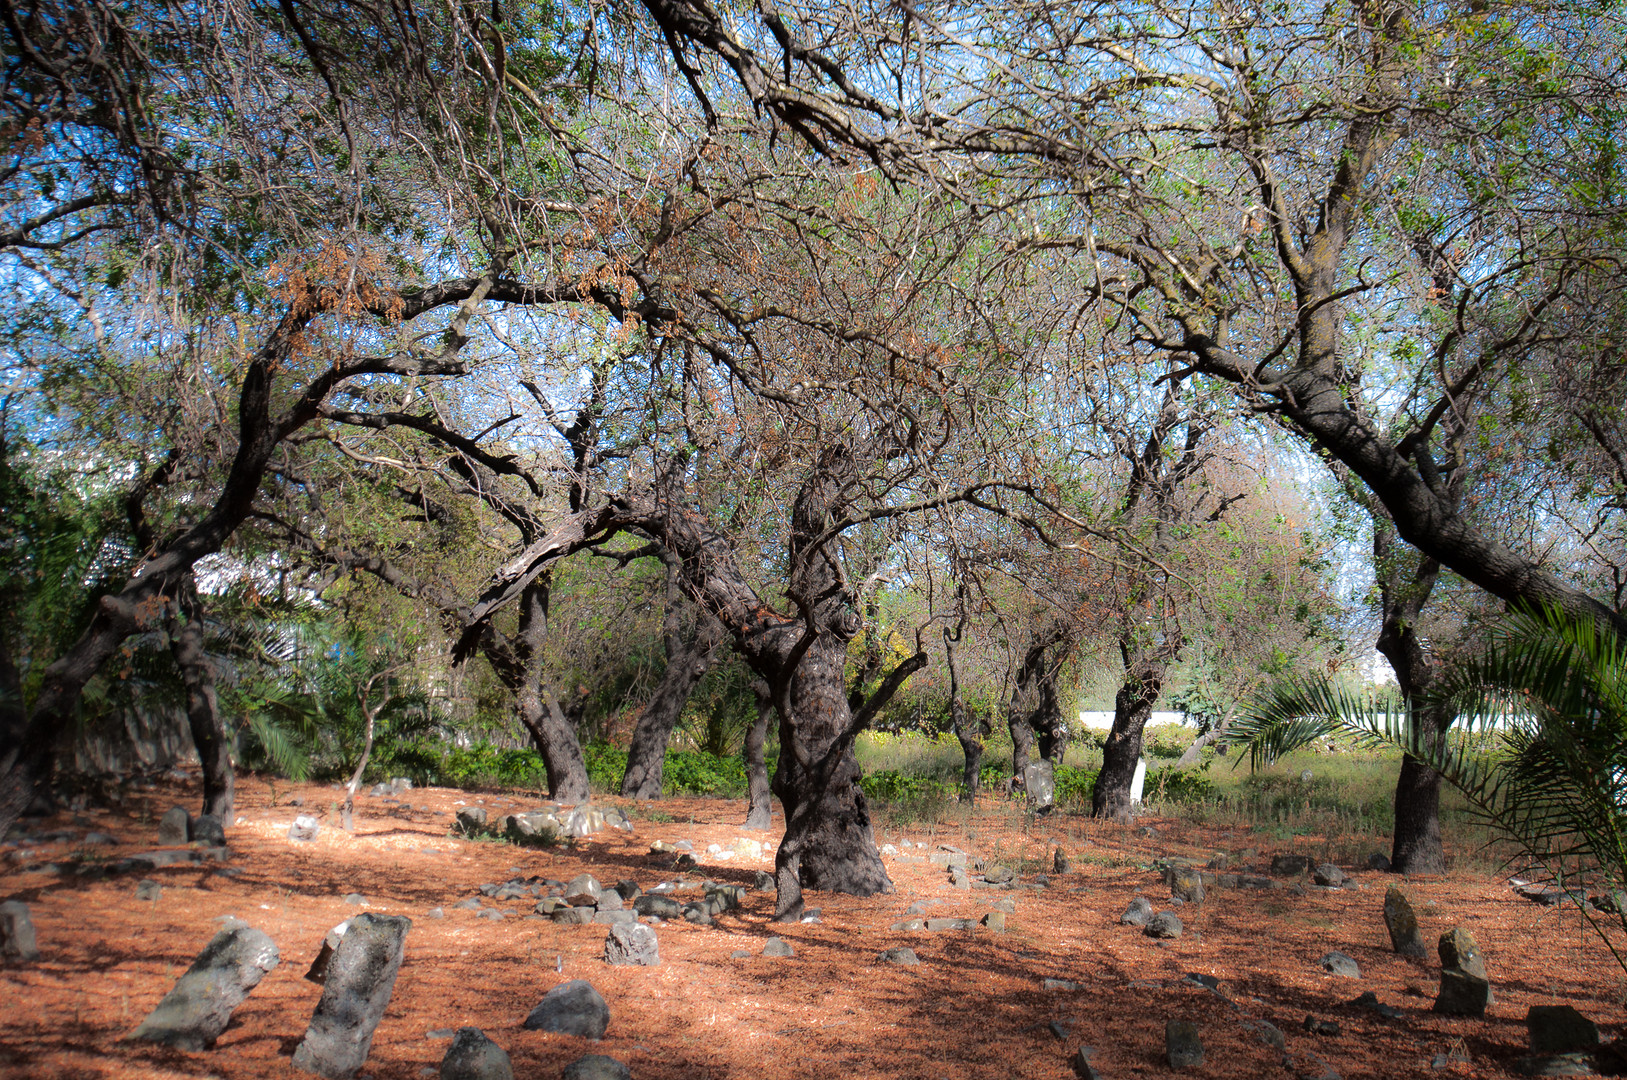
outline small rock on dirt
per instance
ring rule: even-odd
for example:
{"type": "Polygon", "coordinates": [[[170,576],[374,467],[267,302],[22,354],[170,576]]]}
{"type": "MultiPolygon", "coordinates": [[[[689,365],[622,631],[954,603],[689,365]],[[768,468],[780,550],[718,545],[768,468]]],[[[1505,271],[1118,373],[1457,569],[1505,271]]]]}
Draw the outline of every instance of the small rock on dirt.
{"type": "Polygon", "coordinates": [[[1599,1031],[1595,1023],[1569,1005],[1536,1005],[1529,1008],[1526,1021],[1530,1046],[1533,1053],[1550,1055],[1589,1052],[1597,1049],[1600,1043],[1599,1031]]]}
{"type": "Polygon", "coordinates": [[[527,1017],[523,1026],[528,1030],[540,1030],[588,1038],[596,1040],[602,1038],[610,1020],[610,1012],[604,999],[587,980],[577,979],[563,983],[549,991],[527,1017]]]}
{"type": "Polygon", "coordinates": [[[794,949],[791,944],[778,937],[771,937],[765,943],[761,954],[767,957],[791,957],[795,955],[794,949]]]}
{"type": "Polygon", "coordinates": [[[1310,857],[1302,854],[1282,854],[1273,857],[1270,866],[1270,873],[1275,876],[1284,877],[1295,876],[1305,874],[1311,871],[1313,863],[1310,857]]]}
{"type": "Polygon", "coordinates": [[[1330,863],[1324,863],[1316,866],[1312,872],[1312,880],[1316,885],[1335,888],[1342,887],[1348,882],[1349,878],[1338,866],[1330,863]]]}
{"type": "Polygon", "coordinates": [[[1335,1021],[1320,1019],[1309,1013],[1304,1019],[1303,1026],[1308,1033],[1320,1036],[1338,1036],[1341,1032],[1341,1026],[1335,1021]]]}
{"type": "Polygon", "coordinates": [[[654,930],[648,926],[635,922],[612,925],[604,946],[604,961],[610,965],[653,966],[660,964],[657,938],[654,930]]]}
{"type": "Polygon", "coordinates": [[[40,956],[29,906],[23,901],[11,900],[0,904],[0,961],[7,963],[30,963],[38,960],[40,956]]]}
{"type": "Polygon", "coordinates": [[[1172,912],[1158,912],[1148,922],[1144,928],[1143,932],[1146,936],[1158,939],[1175,939],[1181,936],[1183,929],[1182,921],[1172,912]]]}
{"type": "Polygon", "coordinates": [[[1166,1055],[1169,1066],[1173,1069],[1198,1068],[1204,1065],[1204,1051],[1197,1023],[1184,1020],[1171,1019],[1166,1022],[1166,1055]]]}
{"type": "Polygon", "coordinates": [[[1129,926],[1144,927],[1151,921],[1155,913],[1152,904],[1146,899],[1142,897],[1135,897],[1121,916],[1119,920],[1120,924],[1129,926]]]}
{"type": "Polygon", "coordinates": [[[905,947],[896,947],[881,952],[877,958],[878,962],[906,966],[911,966],[920,964],[919,958],[912,949],[905,947]]]}
{"type": "Polygon", "coordinates": [[[1006,928],[1006,912],[995,910],[985,914],[981,921],[982,925],[995,932],[1003,932],[1006,928]]]}
{"type": "Polygon", "coordinates": [[[631,1080],[631,1072],[626,1064],[605,1055],[586,1055],[565,1067],[561,1075],[561,1080],[631,1080]]]}
{"type": "Polygon", "coordinates": [[[564,899],[567,904],[578,907],[595,907],[599,902],[603,892],[602,886],[592,875],[584,873],[573,879],[565,888],[564,899]]]}
{"type": "Polygon", "coordinates": [[[763,892],[775,891],[776,886],[773,875],[763,871],[756,871],[754,879],[754,886],[756,890],[763,892]]]}
{"type": "Polygon", "coordinates": [[[316,818],[308,815],[299,815],[294,818],[286,835],[289,839],[298,842],[314,842],[320,830],[320,824],[316,818]]]}
{"type": "Polygon", "coordinates": [[[1319,960],[1320,966],[1329,973],[1336,976],[1352,978],[1360,978],[1360,968],[1355,960],[1342,952],[1330,951],[1319,960]]]}
{"type": "Polygon", "coordinates": [[[478,1027],[463,1027],[458,1030],[440,1065],[439,1074],[440,1080],[514,1080],[509,1054],[489,1038],[478,1027]]]}
{"type": "Polygon", "coordinates": [[[488,818],[487,811],[482,807],[461,807],[456,814],[456,822],[465,832],[474,832],[485,828],[488,818]]]}
{"type": "Polygon", "coordinates": [[[193,820],[189,832],[190,840],[214,847],[225,846],[226,840],[224,823],[214,815],[204,814],[193,820]]]}

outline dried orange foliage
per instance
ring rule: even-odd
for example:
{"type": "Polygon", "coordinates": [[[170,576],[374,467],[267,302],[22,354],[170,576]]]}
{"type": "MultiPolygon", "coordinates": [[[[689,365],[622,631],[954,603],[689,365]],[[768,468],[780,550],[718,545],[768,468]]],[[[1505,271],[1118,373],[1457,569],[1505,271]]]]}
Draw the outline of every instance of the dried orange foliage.
{"type": "MultiPolygon", "coordinates": [[[[1468,925],[1486,952],[1498,999],[1484,1019],[1440,1018],[1429,1011],[1438,971],[1392,954],[1380,917],[1385,878],[1355,870],[1363,888],[1333,893],[1215,891],[1201,908],[1182,908],[1185,936],[1161,945],[1116,921],[1138,891],[1163,906],[1168,894],[1142,866],[1155,855],[1321,849],[1315,836],[1276,846],[1259,836],[1155,820],[1157,836],[1060,817],[1023,831],[1020,815],[993,805],[962,826],[881,831],[877,840],[900,846],[887,862],[898,892],[873,899],[811,894],[820,924],[771,925],[772,894],[756,893],[711,929],[673,923],[659,928],[661,967],[611,968],[600,960],[606,928],[528,919],[529,901],[486,902],[509,915],[495,923],[450,905],[516,873],[566,880],[582,871],[651,885],[673,873],[647,851],[653,839],[691,839],[698,851],[745,836],[771,844],[778,835],[740,830],[744,806],[716,800],[671,800],[661,807],[675,823],[638,822],[636,835],[590,839],[573,851],[545,852],[449,837],[455,804],[480,798],[495,813],[535,803],[535,796],[408,791],[409,812],[363,797],[354,836],[327,825],[314,845],[286,841],[293,793],[319,814],[337,798],[325,787],[275,788],[243,779],[232,877],[202,867],[157,871],[165,893],[157,903],[136,901],[134,878],[82,881],[22,867],[70,855],[71,844],[8,849],[0,892],[31,904],[44,957],[37,965],[0,970],[0,1076],[36,1078],[302,1078],[289,1061],[321,990],[301,978],[327,929],[358,910],[340,899],[354,890],[368,897],[366,910],[410,915],[407,957],[363,1074],[381,1080],[414,1080],[433,1074],[448,1044],[427,1031],[476,1024],[510,1052],[517,1078],[551,1078],[582,1053],[606,1053],[628,1063],[639,1080],[788,1080],[807,1077],[1068,1078],[1074,1049],[1091,1046],[1104,1076],[1169,1076],[1162,1051],[1166,1017],[1195,1019],[1209,1051],[1203,1077],[1247,1079],[1291,1075],[1247,1025],[1265,1019],[1284,1031],[1290,1052],[1317,1054],[1343,1077],[1498,1077],[1523,1050],[1528,1006],[1567,1002],[1611,1029],[1620,1021],[1621,973],[1574,914],[1532,907],[1485,870],[1411,883],[1427,933],[1468,925]],[[213,1052],[189,1054],[124,1040],[229,914],[265,929],[278,943],[284,960],[243,1005],[213,1052]],[[1039,892],[957,891],[903,839],[1046,863],[1054,840],[1068,847],[1077,868],[1039,892]],[[603,1043],[522,1030],[524,1016],[550,987],[577,976],[591,981],[609,1001],[613,1021],[603,1043]],[[892,932],[908,904],[924,901],[928,915],[975,917],[1006,895],[1018,897],[1007,931],[892,932]],[[1334,979],[1316,962],[1334,948],[1358,960],[1363,979],[1334,979]],[[1365,989],[1406,1014],[1394,1022],[1343,1004],[1365,989]],[[911,969],[877,964],[877,953],[897,944],[913,947],[923,963],[911,969]],[[1310,1036],[1299,1026],[1308,1012],[1341,1023],[1338,1037],[1310,1036]],[[762,958],[763,941],[778,934],[796,948],[792,959],[762,958]],[[1220,978],[1220,995],[1182,980],[1191,971],[1220,978]],[[1470,1062],[1431,1069],[1435,1054],[1466,1050],[1470,1062]],[[1043,979],[1068,980],[1076,989],[1045,988],[1043,979]]],[[[196,804],[194,788],[142,794],[118,812],[60,816],[33,828],[101,829],[123,838],[119,853],[152,846],[157,815],[174,803],[196,804]]],[[[771,862],[707,861],[703,872],[721,881],[748,883],[771,862]]]]}

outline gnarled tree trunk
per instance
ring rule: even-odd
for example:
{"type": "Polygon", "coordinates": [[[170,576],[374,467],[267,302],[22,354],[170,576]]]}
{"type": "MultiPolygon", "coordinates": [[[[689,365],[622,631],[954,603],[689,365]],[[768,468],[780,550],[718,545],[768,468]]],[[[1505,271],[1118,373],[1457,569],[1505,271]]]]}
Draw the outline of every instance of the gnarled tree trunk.
{"type": "Polygon", "coordinates": [[[519,601],[519,629],[513,644],[513,661],[498,672],[516,695],[519,717],[543,757],[551,799],[568,804],[586,802],[590,796],[588,776],[577,732],[542,679],[542,647],[546,637],[551,574],[544,573],[526,586],[519,601]]]}
{"type": "Polygon", "coordinates": [[[204,650],[202,602],[197,592],[195,577],[190,569],[183,575],[170,615],[168,630],[170,650],[183,679],[186,695],[186,709],[191,735],[201,763],[203,784],[202,813],[214,816],[227,826],[233,822],[235,778],[227,737],[220,717],[213,668],[204,650]]]}
{"type": "Polygon", "coordinates": [[[715,652],[727,634],[721,623],[705,608],[698,610],[693,631],[686,642],[681,635],[682,596],[678,577],[680,570],[676,558],[669,558],[665,639],[667,665],[656,688],[637,721],[629,748],[628,760],[621,787],[622,796],[643,799],[661,798],[664,757],[671,734],[697,684],[711,666],[715,652]]]}
{"type": "Polygon", "coordinates": [[[1042,760],[1053,761],[1058,749],[1057,729],[1060,719],[1056,680],[1070,650],[1072,639],[1065,624],[1059,621],[1034,631],[1016,678],[1012,696],[1008,706],[1007,721],[1013,744],[1013,780],[1020,784],[1036,750],[1042,760]]]}
{"type": "Polygon", "coordinates": [[[964,755],[963,784],[963,797],[969,805],[974,805],[980,784],[981,762],[985,747],[985,740],[991,729],[988,717],[976,715],[963,699],[961,662],[958,646],[962,638],[967,619],[963,612],[953,633],[947,627],[943,631],[946,660],[950,681],[950,724],[964,755]]]}
{"type": "Polygon", "coordinates": [[[1103,751],[1103,762],[1092,793],[1092,817],[1122,822],[1129,822],[1131,807],[1131,789],[1137,764],[1142,754],[1144,730],[1162,690],[1169,660],[1160,654],[1136,657],[1128,644],[1120,642],[1125,666],[1125,680],[1116,693],[1114,721],[1103,751]]]}
{"type": "Polygon", "coordinates": [[[753,679],[752,687],[756,700],[756,716],[746,733],[743,749],[743,755],[748,781],[748,814],[743,827],[753,829],[767,829],[771,827],[772,815],[771,785],[765,757],[768,725],[775,715],[775,709],[772,692],[762,679],[753,679]]]}
{"type": "MultiPolygon", "coordinates": [[[[1417,567],[1409,577],[1398,564],[1398,560],[1411,553],[1401,551],[1393,525],[1380,514],[1374,514],[1374,557],[1383,608],[1383,621],[1376,646],[1394,670],[1402,698],[1413,706],[1425,740],[1441,740],[1453,720],[1452,711],[1444,706],[1422,704],[1435,678],[1432,660],[1417,630],[1418,617],[1432,594],[1440,564],[1427,556],[1417,556],[1417,567]]],[[[1403,758],[1395,792],[1391,869],[1400,874],[1440,874],[1446,870],[1439,818],[1441,775],[1421,760],[1409,754],[1403,758]]]]}

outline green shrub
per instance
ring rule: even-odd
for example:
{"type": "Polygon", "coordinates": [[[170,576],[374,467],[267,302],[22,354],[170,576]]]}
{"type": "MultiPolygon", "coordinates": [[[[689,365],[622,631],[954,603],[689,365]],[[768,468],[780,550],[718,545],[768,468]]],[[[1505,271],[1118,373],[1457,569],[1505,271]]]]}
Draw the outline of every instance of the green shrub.
{"type": "Polygon", "coordinates": [[[1190,804],[1212,801],[1218,794],[1218,787],[1203,768],[1182,770],[1171,767],[1149,772],[1145,784],[1144,791],[1146,799],[1169,803],[1190,804]]]}

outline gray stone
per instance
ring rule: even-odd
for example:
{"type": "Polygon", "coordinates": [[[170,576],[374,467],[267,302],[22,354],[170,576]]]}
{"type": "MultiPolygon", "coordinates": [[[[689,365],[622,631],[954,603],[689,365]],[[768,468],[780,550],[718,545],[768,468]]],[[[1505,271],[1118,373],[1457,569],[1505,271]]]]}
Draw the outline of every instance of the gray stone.
{"type": "Polygon", "coordinates": [[[1422,938],[1414,909],[1406,893],[1400,887],[1392,885],[1387,889],[1383,910],[1384,920],[1395,952],[1405,956],[1421,959],[1428,954],[1422,938]]]}
{"type": "Polygon", "coordinates": [[[1042,989],[1058,991],[1074,991],[1078,990],[1079,986],[1076,982],[1051,978],[1046,978],[1041,981],[1042,989]]]}
{"type": "Polygon", "coordinates": [[[631,903],[644,892],[636,882],[629,880],[622,880],[615,885],[614,889],[624,903],[631,903]]]}
{"type": "Polygon", "coordinates": [[[1341,1034],[1341,1026],[1335,1021],[1320,1019],[1309,1013],[1305,1018],[1303,1024],[1304,1029],[1310,1034],[1327,1037],[1334,1037],[1341,1034]]]}
{"type": "Polygon", "coordinates": [[[351,893],[345,895],[343,899],[344,903],[355,906],[364,905],[367,903],[366,897],[358,893],[351,893]]]}
{"type": "Polygon", "coordinates": [[[476,897],[468,897],[453,904],[452,906],[454,910],[479,910],[483,907],[480,899],[476,897]]]}
{"type": "Polygon", "coordinates": [[[912,949],[905,947],[895,947],[881,952],[877,958],[878,962],[906,966],[911,966],[920,964],[919,959],[912,949]]]}
{"type": "Polygon", "coordinates": [[[602,1039],[610,1020],[610,1012],[604,998],[586,980],[576,979],[560,984],[549,991],[527,1017],[523,1026],[528,1030],[539,1030],[594,1039],[602,1039]]]}
{"type": "Polygon", "coordinates": [[[476,917],[490,921],[502,921],[506,918],[505,914],[502,910],[495,908],[486,908],[478,912],[476,917]]]}
{"type": "Polygon", "coordinates": [[[1150,901],[1142,897],[1135,897],[1119,919],[1121,925],[1144,927],[1151,921],[1155,913],[1150,901]]]}
{"type": "Polygon", "coordinates": [[[694,902],[683,905],[682,916],[685,921],[698,925],[708,926],[713,924],[712,913],[708,904],[701,902],[694,902]]]}
{"type": "Polygon", "coordinates": [[[476,832],[485,828],[488,820],[487,812],[483,807],[473,806],[467,806],[459,809],[456,813],[457,824],[466,832],[476,832]]]}
{"type": "Polygon", "coordinates": [[[1537,1005],[1529,1008],[1526,1020],[1530,1046],[1535,1054],[1569,1054],[1596,1050],[1601,1042],[1597,1025],[1569,1005],[1537,1005]]]}
{"type": "Polygon", "coordinates": [[[30,963],[39,959],[40,954],[29,907],[24,901],[11,900],[0,904],[0,963],[30,963]]]}
{"type": "Polygon", "coordinates": [[[592,920],[593,924],[610,926],[638,924],[638,917],[636,912],[631,909],[622,909],[618,910],[598,910],[594,912],[592,920]]]}
{"type": "Polygon", "coordinates": [[[1070,1062],[1072,1069],[1079,1080],[1101,1080],[1101,1076],[1088,1059],[1091,1052],[1091,1048],[1081,1046],[1076,1051],[1070,1062]]]}
{"type": "Polygon", "coordinates": [[[1062,847],[1058,846],[1053,853],[1053,862],[1052,872],[1056,874],[1069,874],[1072,869],[1072,864],[1062,847]]]}
{"type": "Polygon", "coordinates": [[[627,1065],[616,1059],[603,1055],[592,1054],[583,1056],[565,1067],[561,1075],[561,1080],[631,1080],[631,1072],[627,1065]]]}
{"type": "Polygon", "coordinates": [[[926,929],[925,922],[918,918],[910,918],[895,923],[891,925],[890,929],[895,932],[911,932],[922,931],[926,929]]]}
{"type": "Polygon", "coordinates": [[[517,814],[509,817],[503,831],[511,837],[523,841],[527,840],[545,844],[553,843],[559,840],[564,832],[564,826],[554,814],[542,811],[517,814]]]}
{"type": "Polygon", "coordinates": [[[514,1080],[509,1054],[490,1039],[478,1027],[463,1027],[458,1030],[440,1065],[439,1074],[440,1080],[514,1080]]]}
{"type": "Polygon", "coordinates": [[[753,954],[748,950],[741,949],[730,952],[730,959],[745,959],[750,958],[753,954]]]}
{"type": "Polygon", "coordinates": [[[328,931],[323,940],[319,953],[303,977],[307,980],[320,985],[325,982],[327,969],[333,956],[350,924],[348,918],[328,931]]]}
{"type": "Polygon", "coordinates": [[[1321,958],[1319,963],[1324,970],[1336,976],[1352,978],[1360,978],[1360,971],[1358,963],[1346,954],[1336,951],[1330,951],[1321,958]]]}
{"type": "Polygon", "coordinates": [[[1153,916],[1143,929],[1143,933],[1147,936],[1158,939],[1175,939],[1181,936],[1183,928],[1181,921],[1174,912],[1160,912],[1153,916]]]}
{"type": "Polygon", "coordinates": [[[221,820],[215,816],[206,814],[198,817],[192,821],[189,833],[191,841],[204,843],[206,846],[217,847],[226,845],[225,827],[221,820]]]}
{"type": "Polygon", "coordinates": [[[656,932],[648,926],[633,922],[629,924],[613,925],[605,941],[603,957],[606,963],[614,965],[653,966],[660,964],[656,932]]]}
{"type": "Polygon", "coordinates": [[[1015,872],[1009,868],[1001,865],[988,866],[983,875],[984,880],[992,884],[1005,884],[1015,881],[1017,876],[1015,872]]]}
{"type": "Polygon", "coordinates": [[[574,838],[581,838],[603,831],[608,828],[631,832],[631,822],[623,811],[613,807],[601,807],[590,804],[581,804],[568,812],[564,817],[562,823],[565,835],[574,838]]]}
{"type": "Polygon", "coordinates": [[[1024,768],[1023,775],[1024,790],[1027,794],[1029,808],[1038,811],[1046,810],[1054,806],[1055,780],[1053,763],[1044,760],[1031,763],[1024,768]]]}
{"type": "Polygon", "coordinates": [[[297,842],[311,842],[315,840],[320,830],[320,824],[316,818],[308,815],[297,815],[291,824],[287,833],[288,838],[297,842]]]}
{"type": "Polygon", "coordinates": [[[1324,863],[1316,866],[1312,872],[1312,879],[1315,884],[1326,887],[1343,887],[1349,879],[1347,875],[1336,865],[1329,863],[1324,863]]]}
{"type": "Polygon", "coordinates": [[[442,907],[436,907],[429,909],[426,913],[426,917],[433,919],[441,919],[445,918],[445,913],[442,907]]]}
{"type": "Polygon", "coordinates": [[[1464,927],[1457,927],[1443,933],[1438,940],[1438,955],[1443,968],[1458,968],[1470,975],[1484,980],[1488,978],[1484,963],[1484,958],[1471,932],[1464,927]]]}
{"type": "Polygon", "coordinates": [[[1447,1015],[1481,1016],[1493,999],[1489,981],[1456,968],[1448,968],[1441,971],[1441,983],[1433,1011],[1447,1015]]]}
{"type": "Polygon", "coordinates": [[[135,896],[138,901],[156,901],[161,898],[162,890],[158,882],[151,879],[143,879],[137,882],[135,896]]]}
{"type": "Polygon", "coordinates": [[[618,911],[624,907],[624,900],[618,891],[614,888],[602,890],[596,905],[598,911],[618,911]]]}
{"type": "Polygon", "coordinates": [[[958,889],[970,889],[969,873],[964,865],[951,865],[949,871],[951,887],[958,889]]]}
{"type": "Polygon", "coordinates": [[[1392,869],[1390,859],[1382,853],[1374,852],[1368,856],[1365,864],[1369,870],[1380,872],[1388,872],[1392,869]]]}
{"type": "Polygon", "coordinates": [[[187,843],[190,838],[191,816],[184,807],[176,806],[164,813],[159,822],[158,843],[165,846],[175,846],[187,843]]]}
{"type": "Polygon", "coordinates": [[[550,917],[554,922],[566,925],[586,925],[592,923],[596,913],[592,908],[582,907],[573,907],[566,905],[554,909],[550,917]]]}
{"type": "Polygon", "coordinates": [[[773,875],[763,871],[756,871],[754,878],[754,886],[757,891],[764,892],[773,891],[777,888],[773,875]]]}
{"type": "Polygon", "coordinates": [[[261,931],[244,926],[222,930],[205,946],[188,969],[130,1037],[156,1042],[193,1052],[211,1048],[228,1023],[233,1013],[265,975],[277,966],[280,954],[271,938],[261,931]]]}
{"type": "Polygon", "coordinates": [[[602,886],[592,875],[584,873],[576,877],[566,886],[563,897],[566,903],[578,907],[595,907],[599,902],[603,892],[602,886]]]}
{"type": "Polygon", "coordinates": [[[972,924],[968,919],[940,917],[925,919],[925,929],[929,931],[939,931],[968,929],[972,924]]]}
{"type": "Polygon", "coordinates": [[[353,917],[328,967],[323,992],[304,1037],[293,1055],[293,1066],[335,1080],[349,1080],[365,1063],[375,1030],[389,1002],[404,953],[405,936],[412,926],[409,918],[364,913],[353,917]]]}
{"type": "Polygon", "coordinates": [[[1312,870],[1312,861],[1309,856],[1297,854],[1274,855],[1270,865],[1270,873],[1275,876],[1295,876],[1305,874],[1312,870]]]}
{"type": "Polygon", "coordinates": [[[119,841],[107,833],[94,831],[86,833],[82,843],[87,846],[117,846],[119,841]]]}
{"type": "Polygon", "coordinates": [[[1201,903],[1205,898],[1205,890],[1201,873],[1194,868],[1176,866],[1168,870],[1168,881],[1173,897],[1185,903],[1201,903]]]}
{"type": "Polygon", "coordinates": [[[1166,1022],[1166,1054],[1169,1066],[1173,1069],[1198,1068],[1204,1065],[1204,1051],[1198,1027],[1194,1022],[1169,1018],[1166,1022]]]}
{"type": "Polygon", "coordinates": [[[674,919],[682,917],[682,907],[679,902],[667,896],[645,893],[634,899],[633,908],[638,915],[659,917],[665,919],[674,919]]]}
{"type": "Polygon", "coordinates": [[[981,920],[982,925],[995,932],[1003,932],[1006,928],[1006,913],[997,910],[986,913],[981,920]]]}
{"type": "Polygon", "coordinates": [[[771,937],[765,943],[761,954],[767,957],[794,957],[795,952],[791,944],[778,937],[771,937]]]}

